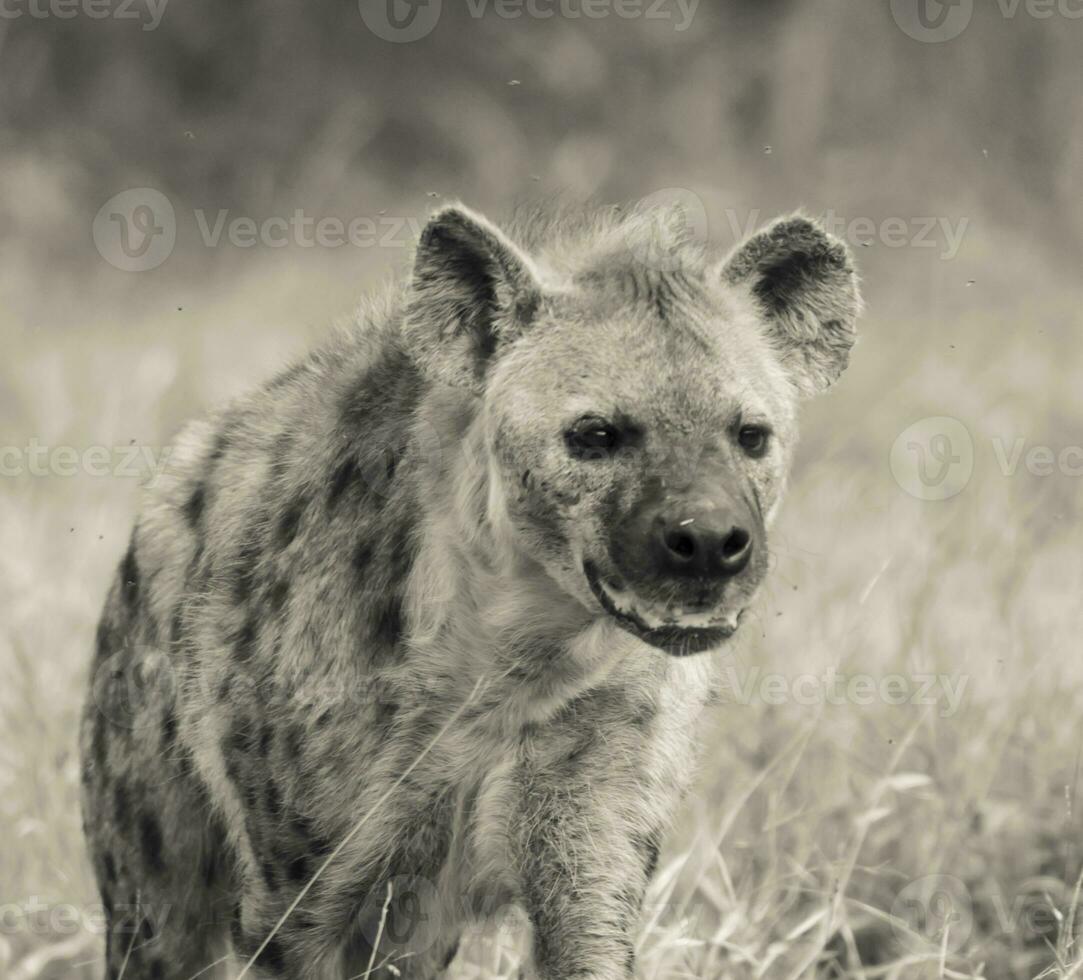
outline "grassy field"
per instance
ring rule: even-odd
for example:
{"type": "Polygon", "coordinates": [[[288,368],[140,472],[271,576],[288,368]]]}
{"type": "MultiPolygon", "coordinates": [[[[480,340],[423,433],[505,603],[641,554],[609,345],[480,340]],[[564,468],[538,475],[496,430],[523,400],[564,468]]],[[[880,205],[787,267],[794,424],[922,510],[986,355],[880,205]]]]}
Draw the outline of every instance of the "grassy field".
{"type": "MultiPolygon", "coordinates": [[[[894,29],[876,5],[776,6],[778,23],[752,11],[714,22],[709,12],[672,44],[576,23],[531,25],[540,46],[496,23],[478,60],[460,58],[459,38],[435,36],[442,90],[434,93],[428,49],[404,50],[394,106],[371,90],[307,125],[328,102],[323,85],[297,85],[292,127],[275,128],[275,90],[232,106],[174,95],[168,73],[120,57],[115,77],[87,72],[87,84],[62,84],[64,56],[105,36],[105,52],[128,54],[118,34],[58,37],[47,58],[0,23],[1,71],[23,72],[3,85],[8,130],[0,219],[0,593],[0,977],[40,980],[99,976],[100,917],[80,834],[75,731],[96,618],[135,513],[140,481],[130,455],[153,467],[182,420],[265,377],[350,312],[358,297],[405,267],[408,235],[368,248],[207,248],[199,243],[194,208],[254,215],[334,214],[419,220],[445,194],[498,214],[524,191],[634,199],[679,184],[695,192],[719,248],[732,244],[735,227],[797,205],[873,222],[850,230],[869,306],[851,369],[832,393],[806,407],[802,444],[773,544],[774,565],[758,607],[722,657],[729,692],[705,728],[701,776],[669,840],[645,916],[639,955],[643,978],[986,978],[992,980],[1083,977],[1076,900],[1083,863],[1080,732],[1083,715],[1083,386],[1083,293],[1077,263],[1083,232],[1077,183],[1083,148],[1071,24],[980,18],[955,48],[918,45],[894,29]],[[176,252],[161,269],[134,275],[103,263],[91,244],[91,219],[110,193],[142,185],[169,189],[181,225],[176,252]],[[940,218],[933,249],[914,241],[916,222],[940,218]],[[149,79],[139,98],[117,99],[116,84],[149,79]],[[893,215],[910,224],[902,245],[882,228],[893,215]],[[64,141],[38,123],[73,116],[64,141]],[[557,51],[566,76],[546,62],[557,51]]],[[[259,30],[287,36],[320,83],[389,69],[386,46],[355,70],[345,30],[322,55],[313,21],[259,30]]],[[[515,975],[513,938],[481,933],[462,951],[455,975],[491,980],[515,975]]],[[[189,43],[199,32],[178,4],[155,37],[189,43]]],[[[229,93],[257,56],[247,50],[214,78],[229,93]]]]}
{"type": "MultiPolygon", "coordinates": [[[[1074,382],[1083,366],[1070,341],[1079,323],[1080,297],[1009,242],[989,241],[924,285],[943,331],[934,343],[901,349],[891,338],[911,329],[907,277],[927,276],[920,262],[863,251],[870,308],[852,370],[834,393],[808,407],[802,447],[774,546],[775,565],[756,615],[723,656],[730,692],[705,733],[703,776],[668,847],[647,913],[640,955],[644,977],[1070,977],[1080,969],[1072,911],[1083,829],[1078,798],[1083,671],[1079,650],[1083,549],[1078,519],[1079,476],[1027,465],[1032,446],[1072,447],[1083,398],[1074,382]],[[942,415],[962,421],[973,440],[973,471],[963,491],[947,500],[921,500],[903,490],[891,467],[892,445],[917,420],[942,415]]],[[[4,609],[0,806],[5,826],[0,957],[15,963],[31,949],[59,948],[60,963],[43,963],[34,977],[74,976],[71,964],[94,957],[96,904],[80,839],[74,732],[96,613],[134,512],[139,480],[115,475],[32,473],[27,452],[24,474],[4,479],[4,609]]],[[[111,446],[115,468],[130,442],[155,452],[178,407],[216,401],[276,367],[337,311],[348,313],[355,282],[346,261],[289,256],[220,291],[191,286],[158,313],[110,311],[106,299],[62,346],[9,327],[22,353],[6,379],[18,407],[11,445],[111,446]]],[[[492,938],[483,936],[463,956],[488,965],[474,976],[501,976],[492,938]]],[[[47,317],[77,298],[62,293],[35,300],[47,317]]],[[[372,282],[398,259],[373,257],[372,282]]]]}

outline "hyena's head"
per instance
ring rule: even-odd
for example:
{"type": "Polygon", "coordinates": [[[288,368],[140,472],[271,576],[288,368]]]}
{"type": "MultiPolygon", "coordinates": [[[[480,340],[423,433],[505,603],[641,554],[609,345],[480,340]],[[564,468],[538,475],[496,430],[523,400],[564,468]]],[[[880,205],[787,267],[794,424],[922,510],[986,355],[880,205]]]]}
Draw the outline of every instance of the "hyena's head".
{"type": "Polygon", "coordinates": [[[644,214],[609,220],[528,250],[479,216],[455,205],[435,213],[420,238],[406,321],[408,342],[428,374],[472,393],[488,482],[484,517],[498,546],[535,560],[562,589],[598,616],[606,616],[654,647],[681,654],[715,647],[733,632],[768,568],[767,532],[783,489],[796,437],[795,416],[799,399],[827,388],[846,367],[861,301],[848,248],[805,217],[782,218],[720,259],[665,234],[666,224],[644,214]]]}

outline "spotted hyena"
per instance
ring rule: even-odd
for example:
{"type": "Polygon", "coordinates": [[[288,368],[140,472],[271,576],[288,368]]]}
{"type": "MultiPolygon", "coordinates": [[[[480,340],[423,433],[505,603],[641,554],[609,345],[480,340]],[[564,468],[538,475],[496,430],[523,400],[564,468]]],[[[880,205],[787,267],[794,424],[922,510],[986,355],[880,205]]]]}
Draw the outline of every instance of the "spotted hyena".
{"type": "Polygon", "coordinates": [[[439,977],[454,957],[463,924],[517,906],[532,926],[532,974],[547,980],[616,980],[633,976],[637,918],[665,828],[696,756],[696,721],[714,688],[714,662],[762,582],[768,562],[767,534],[793,453],[797,403],[831,384],[846,367],[860,300],[847,247],[802,216],[783,218],[720,258],[636,210],[524,215],[504,231],[463,207],[448,206],[423,228],[409,282],[363,312],[354,328],[223,411],[185,430],[137,525],[102,614],[83,734],[85,823],[108,922],[107,976],[187,979],[232,955],[232,969],[269,977],[439,977]]]}

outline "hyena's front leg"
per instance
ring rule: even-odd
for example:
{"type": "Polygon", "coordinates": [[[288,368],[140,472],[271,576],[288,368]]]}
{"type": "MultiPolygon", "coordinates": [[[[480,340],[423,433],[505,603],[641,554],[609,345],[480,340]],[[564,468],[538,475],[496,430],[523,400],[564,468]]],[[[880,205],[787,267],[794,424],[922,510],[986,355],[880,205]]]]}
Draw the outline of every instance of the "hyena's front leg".
{"type": "Polygon", "coordinates": [[[648,725],[592,723],[585,727],[581,715],[574,726],[530,740],[518,776],[518,805],[512,830],[524,903],[533,927],[534,964],[538,980],[629,980],[634,976],[635,944],[645,890],[655,866],[662,829],[678,789],[670,773],[658,771],[648,725]]]}

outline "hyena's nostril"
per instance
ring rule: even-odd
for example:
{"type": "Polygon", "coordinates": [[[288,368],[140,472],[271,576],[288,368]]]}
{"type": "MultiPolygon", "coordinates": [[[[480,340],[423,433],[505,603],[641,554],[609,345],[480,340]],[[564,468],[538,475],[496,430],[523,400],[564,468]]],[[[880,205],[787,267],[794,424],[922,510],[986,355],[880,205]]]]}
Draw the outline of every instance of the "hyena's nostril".
{"type": "Polygon", "coordinates": [[[691,560],[696,554],[696,544],[695,537],[690,533],[682,529],[666,531],[665,536],[665,545],[673,555],[682,560],[691,560]]]}
{"type": "Polygon", "coordinates": [[[731,560],[745,553],[749,549],[750,539],[748,532],[741,528],[733,527],[722,543],[721,554],[724,559],[731,560]]]}
{"type": "Polygon", "coordinates": [[[751,555],[751,538],[748,532],[742,528],[734,526],[723,540],[719,549],[719,556],[723,574],[732,575],[736,574],[746,566],[751,555]]]}

